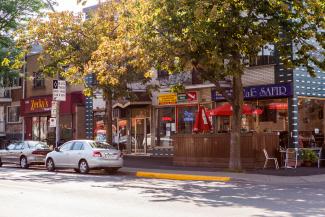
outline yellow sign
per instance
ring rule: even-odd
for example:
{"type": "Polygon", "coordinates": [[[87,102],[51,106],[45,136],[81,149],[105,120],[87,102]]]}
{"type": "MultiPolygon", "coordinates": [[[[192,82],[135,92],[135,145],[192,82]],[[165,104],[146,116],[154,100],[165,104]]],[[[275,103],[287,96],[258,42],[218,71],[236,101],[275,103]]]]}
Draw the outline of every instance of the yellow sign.
{"type": "Polygon", "coordinates": [[[175,93],[168,93],[164,94],[160,94],[158,97],[158,101],[159,105],[172,104],[176,104],[177,102],[177,94],[175,93]]]}

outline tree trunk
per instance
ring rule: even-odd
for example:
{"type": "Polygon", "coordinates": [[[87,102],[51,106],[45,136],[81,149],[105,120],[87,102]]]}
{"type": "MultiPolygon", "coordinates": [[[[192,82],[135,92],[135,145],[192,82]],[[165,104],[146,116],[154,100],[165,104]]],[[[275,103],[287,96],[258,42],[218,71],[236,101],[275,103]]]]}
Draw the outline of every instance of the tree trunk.
{"type": "Polygon", "coordinates": [[[243,87],[241,78],[241,74],[238,74],[233,76],[233,98],[231,103],[233,108],[232,125],[230,147],[229,169],[234,170],[240,170],[241,168],[241,156],[240,154],[241,148],[240,144],[241,140],[240,138],[241,134],[241,119],[242,115],[243,95],[243,87]]]}
{"type": "Polygon", "coordinates": [[[106,106],[105,110],[106,118],[106,142],[110,144],[112,144],[112,136],[113,138],[112,131],[112,126],[113,122],[112,115],[112,96],[110,92],[105,92],[105,96],[106,106]]]}

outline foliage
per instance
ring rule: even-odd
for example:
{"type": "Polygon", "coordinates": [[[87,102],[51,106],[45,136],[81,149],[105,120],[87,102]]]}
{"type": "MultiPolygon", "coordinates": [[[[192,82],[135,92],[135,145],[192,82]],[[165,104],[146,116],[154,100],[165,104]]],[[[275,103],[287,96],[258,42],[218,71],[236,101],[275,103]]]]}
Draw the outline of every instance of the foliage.
{"type": "Polygon", "coordinates": [[[315,152],[315,151],[308,149],[304,149],[302,152],[302,158],[304,161],[308,161],[312,163],[313,163],[317,162],[318,158],[316,153],[315,152]]]}
{"type": "Polygon", "coordinates": [[[15,30],[21,26],[25,23],[32,17],[39,13],[41,9],[47,7],[49,3],[54,3],[54,1],[50,0],[46,2],[46,3],[40,0],[7,0],[5,1],[1,1],[0,8],[0,71],[1,85],[10,86],[11,84],[6,82],[17,76],[20,69],[22,65],[21,58],[22,60],[22,53],[15,48],[15,44],[13,32],[15,30]]]}
{"type": "Polygon", "coordinates": [[[315,75],[315,66],[325,70],[323,58],[324,54],[324,30],[324,17],[325,5],[322,0],[305,1],[299,0],[288,1],[284,0],[225,0],[221,1],[213,0],[150,0],[146,1],[136,0],[133,7],[138,9],[141,13],[136,14],[138,35],[141,35],[139,42],[147,52],[157,70],[165,70],[171,73],[180,73],[193,70],[200,74],[201,78],[215,84],[216,88],[233,106],[234,114],[232,126],[230,153],[230,165],[231,169],[240,168],[240,139],[241,109],[243,102],[243,88],[241,78],[244,70],[248,65],[250,59],[256,57],[261,48],[269,44],[275,44],[281,61],[288,68],[305,67],[311,75],[315,75]],[[220,85],[219,80],[232,79],[232,89],[234,94],[230,95],[220,85]]]}
{"type": "MultiPolygon", "coordinates": [[[[111,127],[112,115],[111,117],[112,100],[122,97],[128,97],[132,95],[131,83],[137,83],[141,86],[151,79],[151,63],[143,49],[137,44],[138,37],[135,33],[135,25],[131,15],[132,8],[126,0],[119,1],[110,1],[102,4],[94,11],[90,15],[88,19],[84,19],[82,14],[75,14],[68,12],[49,13],[46,19],[40,17],[32,20],[27,27],[20,32],[19,44],[28,52],[35,43],[41,45],[43,50],[39,57],[40,67],[44,73],[51,76],[60,75],[64,77],[68,82],[76,84],[84,84],[85,88],[84,93],[90,96],[96,89],[102,89],[106,102],[107,126],[111,127]],[[93,74],[97,81],[91,85],[85,84],[85,77],[93,74]]],[[[112,137],[107,134],[108,143],[112,137]]],[[[109,134],[112,130],[106,129],[109,134]]]]}
{"type": "MultiPolygon", "coordinates": [[[[144,53],[134,42],[136,38],[132,38],[132,32],[134,28],[129,20],[130,18],[124,4],[120,4],[113,2],[109,2],[104,4],[94,13],[90,17],[90,19],[84,20],[82,14],[75,15],[71,12],[48,13],[48,19],[38,18],[33,20],[29,23],[28,28],[21,32],[20,45],[27,45],[27,49],[31,47],[36,42],[42,46],[43,50],[39,59],[41,63],[42,70],[47,74],[52,76],[59,74],[66,78],[70,83],[84,83],[85,76],[92,74],[96,75],[97,81],[94,87],[106,90],[113,94],[113,98],[117,98],[124,95],[128,90],[128,83],[135,81],[147,82],[151,76],[146,76],[150,68],[147,61],[144,61],[145,57],[144,53]],[[118,19],[116,14],[119,14],[118,19]]],[[[88,89],[85,91],[90,94],[92,91],[88,89]]]]}

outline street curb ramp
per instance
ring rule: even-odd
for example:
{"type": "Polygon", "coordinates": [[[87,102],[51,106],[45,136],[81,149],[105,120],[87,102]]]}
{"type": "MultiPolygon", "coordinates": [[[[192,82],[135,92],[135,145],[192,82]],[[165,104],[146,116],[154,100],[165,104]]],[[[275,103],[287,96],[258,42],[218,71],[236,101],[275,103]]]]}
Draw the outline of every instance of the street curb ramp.
{"type": "Polygon", "coordinates": [[[161,173],[149,172],[141,171],[137,171],[135,175],[138,177],[147,178],[160,179],[179,180],[199,181],[213,181],[226,182],[231,181],[231,178],[229,177],[217,176],[209,176],[195,175],[181,174],[161,173]]]}

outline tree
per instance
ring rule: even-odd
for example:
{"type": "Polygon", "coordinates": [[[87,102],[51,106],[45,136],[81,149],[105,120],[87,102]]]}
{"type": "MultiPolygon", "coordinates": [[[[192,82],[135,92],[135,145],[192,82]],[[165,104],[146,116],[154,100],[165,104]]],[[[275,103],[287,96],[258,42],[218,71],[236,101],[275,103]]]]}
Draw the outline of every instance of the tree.
{"type": "Polygon", "coordinates": [[[155,68],[166,70],[172,73],[180,73],[190,70],[195,70],[200,74],[201,78],[214,84],[218,92],[222,94],[231,104],[233,108],[232,128],[231,135],[229,169],[241,169],[240,150],[240,137],[243,96],[242,74],[250,59],[256,57],[261,48],[267,44],[272,44],[276,45],[280,58],[287,68],[293,68],[297,66],[306,67],[311,76],[315,74],[314,65],[324,70],[324,17],[325,6],[322,0],[305,1],[301,0],[262,0],[258,1],[252,0],[225,0],[221,1],[215,0],[150,0],[146,1],[138,0],[133,5],[141,12],[133,15],[137,18],[137,34],[141,36],[139,42],[153,61],[155,68]],[[225,89],[221,87],[220,81],[231,78],[233,94],[229,94],[225,89]],[[309,39],[315,39],[317,43],[313,45],[309,39]],[[323,57],[312,55],[317,52],[323,57]],[[323,49],[316,49],[321,46],[323,49]]]}
{"type": "Polygon", "coordinates": [[[91,95],[95,88],[103,90],[106,103],[107,127],[107,142],[112,143],[112,101],[121,97],[125,97],[131,95],[130,83],[135,82],[144,83],[150,79],[150,68],[143,51],[139,48],[135,42],[134,34],[131,34],[134,30],[129,11],[127,3],[123,1],[117,2],[113,1],[102,4],[88,19],[84,20],[82,14],[75,15],[71,12],[49,13],[47,19],[40,18],[32,20],[24,31],[20,35],[20,44],[28,50],[33,43],[37,43],[41,45],[43,50],[39,58],[40,63],[42,70],[45,74],[53,76],[59,74],[65,78],[68,82],[76,84],[85,84],[84,94],[91,95]],[[89,75],[94,75],[96,78],[96,82],[90,86],[86,84],[84,78],[89,75]]]}
{"type": "Polygon", "coordinates": [[[14,35],[14,31],[25,23],[31,18],[39,13],[43,9],[55,3],[53,0],[46,0],[46,2],[39,0],[8,0],[6,1],[2,1],[0,5],[0,70],[0,76],[2,80],[1,85],[9,86],[10,84],[4,82],[18,75],[18,71],[21,67],[21,63],[20,59],[22,58],[21,53],[15,47],[14,35]]]}

